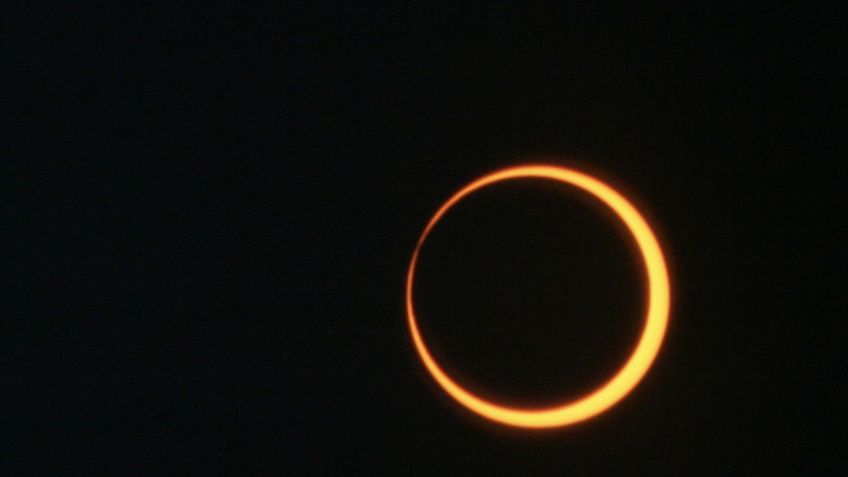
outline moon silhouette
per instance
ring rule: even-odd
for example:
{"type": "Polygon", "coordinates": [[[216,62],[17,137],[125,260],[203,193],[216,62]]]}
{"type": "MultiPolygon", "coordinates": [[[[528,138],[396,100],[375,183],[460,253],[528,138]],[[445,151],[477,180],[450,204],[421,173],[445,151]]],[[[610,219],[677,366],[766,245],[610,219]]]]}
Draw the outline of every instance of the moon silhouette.
{"type": "Polygon", "coordinates": [[[641,214],[622,194],[598,179],[576,170],[559,166],[534,164],[505,168],[480,177],[462,188],[447,200],[430,219],[420,236],[412,255],[407,274],[405,296],[408,325],[417,353],[430,375],[446,393],[463,406],[481,416],[497,423],[524,428],[550,428],[570,425],[598,415],[616,404],[639,383],[651,366],[661,346],[667,327],[670,304],[670,286],[666,263],[660,246],[651,228],[641,214]],[[647,273],[648,287],[648,303],[644,327],[637,346],[626,362],[612,378],[597,389],[575,400],[551,407],[539,408],[521,408],[502,405],[475,394],[461,386],[442,369],[430,353],[420,333],[414,309],[413,286],[419,253],[429,234],[444,215],[463,198],[482,188],[499,182],[525,178],[540,178],[561,182],[585,190],[611,208],[627,227],[638,246],[647,273]]]}

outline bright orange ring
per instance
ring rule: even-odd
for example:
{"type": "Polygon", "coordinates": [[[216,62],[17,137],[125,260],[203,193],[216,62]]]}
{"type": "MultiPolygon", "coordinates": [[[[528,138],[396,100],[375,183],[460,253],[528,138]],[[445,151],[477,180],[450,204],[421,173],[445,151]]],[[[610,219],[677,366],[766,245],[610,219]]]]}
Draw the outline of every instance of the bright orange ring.
{"type": "Polygon", "coordinates": [[[440,207],[430,220],[419,238],[408,269],[405,300],[409,327],[417,351],[428,371],[445,392],[462,405],[485,418],[507,425],[531,428],[545,428],[569,425],[592,417],[611,407],[631,391],[648,371],[660,348],[667,326],[670,303],[670,287],[666,264],[656,237],[643,217],[632,204],[614,189],[597,179],[580,172],[559,166],[539,165],[524,165],[499,170],[475,180],[458,191],[440,207]],[[539,178],[550,179],[576,186],[590,193],[609,206],[626,225],[636,241],[645,265],[649,284],[647,315],[641,338],[634,352],[615,376],[598,389],[579,399],[549,408],[532,409],[503,406],[480,397],[463,388],[444,372],[431,355],[422,338],[415,318],[413,302],[413,283],[419,252],[431,230],[447,211],[460,200],[475,191],[496,182],[522,178],[539,178]]]}

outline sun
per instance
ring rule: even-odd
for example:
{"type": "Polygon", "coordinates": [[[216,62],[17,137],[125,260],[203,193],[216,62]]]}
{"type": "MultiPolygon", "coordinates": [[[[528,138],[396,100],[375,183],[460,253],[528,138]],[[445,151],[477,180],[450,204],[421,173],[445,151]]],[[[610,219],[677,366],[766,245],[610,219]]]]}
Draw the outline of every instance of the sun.
{"type": "Polygon", "coordinates": [[[501,424],[526,428],[550,428],[570,425],[597,415],[613,406],[630,392],[646,374],[658,354],[666,331],[670,307],[670,285],[665,258],[654,233],[640,212],[620,193],[599,179],[573,169],[554,165],[533,164],[516,166],[498,170],[478,178],[462,188],[447,200],[430,219],[420,236],[411,258],[406,278],[405,301],[409,330],[418,355],[429,373],[442,389],[458,403],[479,415],[501,424]],[[639,341],[634,351],[616,374],[608,381],[597,389],[580,398],[551,407],[541,408],[521,408],[502,405],[475,394],[462,387],[445,372],[431,355],[419,331],[413,297],[413,286],[419,253],[429,234],[444,215],[461,200],[476,191],[499,182],[526,178],[547,179],[579,188],[589,193],[609,207],[626,226],[637,244],[645,267],[648,284],[648,301],[644,327],[639,341]]]}

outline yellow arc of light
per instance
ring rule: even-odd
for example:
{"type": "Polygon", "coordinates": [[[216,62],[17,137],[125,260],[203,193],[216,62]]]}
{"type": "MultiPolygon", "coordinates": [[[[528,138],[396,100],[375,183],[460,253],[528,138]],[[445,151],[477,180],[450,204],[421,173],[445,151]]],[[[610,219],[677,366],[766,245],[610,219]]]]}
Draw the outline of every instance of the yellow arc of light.
{"type": "Polygon", "coordinates": [[[666,263],[658,241],[646,221],[634,206],[616,190],[598,179],[569,168],[546,165],[522,165],[498,170],[475,180],[458,191],[441,206],[426,225],[413,252],[407,275],[405,299],[409,329],[417,352],[428,371],[443,390],[459,403],[477,414],[496,422],[517,427],[534,428],[548,428],[568,425],[593,417],[614,405],[634,388],[650,368],[661,346],[666,330],[670,305],[670,287],[666,263]],[[555,180],[581,188],[599,199],[613,210],[629,229],[639,248],[646,269],[649,288],[646,321],[638,344],[626,363],[613,377],[599,388],[578,399],[548,408],[520,408],[501,405],[474,394],[461,386],[444,371],[431,355],[420,333],[414,311],[413,284],[419,253],[430,232],[447,211],[462,199],[477,190],[497,182],[522,178],[539,178],[555,180]]]}

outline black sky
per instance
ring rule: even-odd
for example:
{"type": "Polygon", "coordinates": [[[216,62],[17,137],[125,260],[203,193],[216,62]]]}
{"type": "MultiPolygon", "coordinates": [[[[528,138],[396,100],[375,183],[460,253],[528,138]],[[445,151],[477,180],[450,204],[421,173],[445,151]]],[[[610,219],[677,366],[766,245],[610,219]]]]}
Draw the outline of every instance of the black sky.
{"type": "MultiPolygon", "coordinates": [[[[763,7],[604,5],[579,1],[550,7],[491,6],[486,9],[324,5],[181,9],[160,6],[22,7],[10,17],[5,52],[8,196],[4,258],[9,302],[2,349],[4,433],[14,445],[7,465],[50,473],[150,473],[153,467],[293,475],[415,474],[630,475],[784,471],[795,476],[848,473],[844,446],[843,347],[844,249],[845,107],[836,99],[845,82],[844,13],[780,1],[763,7]],[[558,431],[523,432],[492,425],[451,403],[430,380],[414,353],[405,324],[403,289],[408,258],[427,219],[451,193],[480,174],[528,160],[543,160],[585,169],[622,188],[646,212],[666,250],[672,274],[673,304],[667,340],[645,380],[616,407],[590,421],[558,431]]],[[[644,292],[637,256],[613,216],[573,190],[525,181],[486,190],[464,202],[440,225],[423,252],[418,290],[425,332],[439,355],[469,385],[513,403],[540,404],[582,394],[615,371],[638,336],[644,292]]]]}

